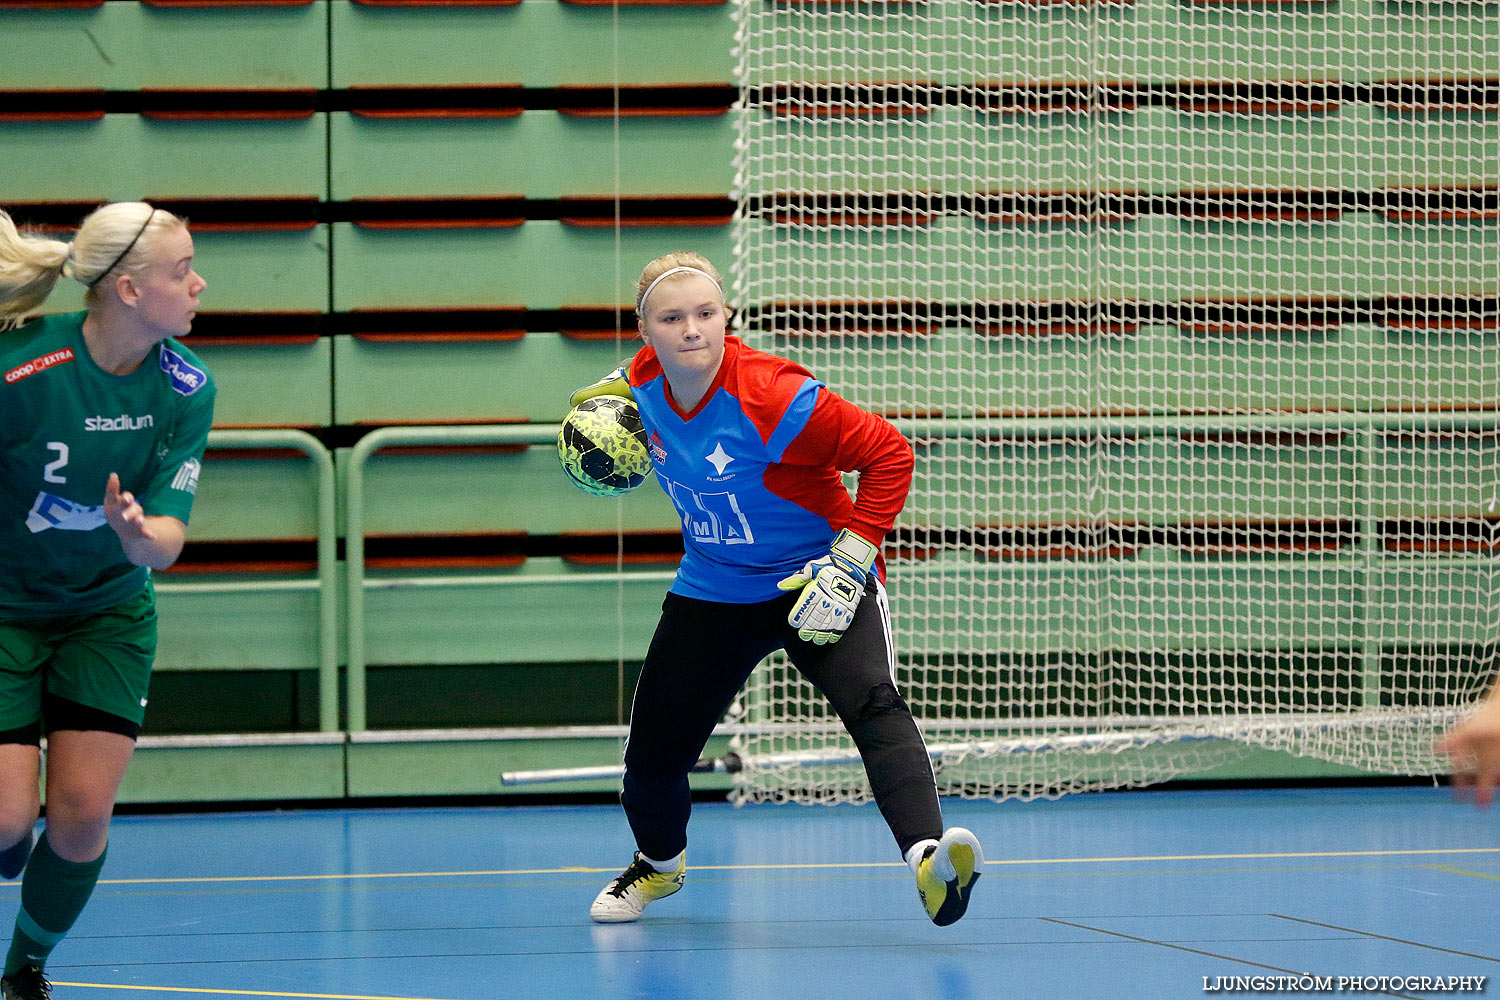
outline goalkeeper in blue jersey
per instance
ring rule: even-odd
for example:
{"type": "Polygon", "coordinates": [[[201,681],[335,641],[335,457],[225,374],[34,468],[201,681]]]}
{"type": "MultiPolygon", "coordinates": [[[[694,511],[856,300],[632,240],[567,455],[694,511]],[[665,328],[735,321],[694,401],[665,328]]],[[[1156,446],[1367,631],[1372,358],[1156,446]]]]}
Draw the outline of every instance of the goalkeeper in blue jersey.
{"type": "Polygon", "coordinates": [[[193,269],[193,242],[182,220],[142,202],[103,205],[84,221],[71,243],[19,232],[6,212],[0,212],[0,615],[0,877],[22,876],[21,903],[0,984],[3,1000],[47,1000],[46,959],[83,910],[102,869],[114,800],[143,721],[156,642],[156,614],[149,572],[170,566],[181,552],[212,416],[215,386],[200,361],[174,338],[188,334],[205,281],[193,269]],[[20,321],[39,308],[61,276],[85,284],[87,311],[20,321]],[[47,737],[45,831],[32,843],[39,812],[40,738],[47,737]]]}
{"type": "Polygon", "coordinates": [[[690,799],[688,775],[721,716],[760,660],[778,648],[827,697],[859,749],[877,806],[914,873],[926,914],[940,926],[962,917],[983,856],[975,836],[963,828],[944,829],[931,763],[918,728],[895,683],[893,648],[880,547],[908,495],[913,465],[912,449],[891,423],[840,398],[798,364],[751,348],[726,332],[728,315],[717,270],[697,253],[674,253],[647,264],[637,286],[637,316],[644,345],[626,369],[572,395],[572,404],[603,393],[633,397],[641,414],[656,477],[681,516],[686,551],[646,656],[633,700],[621,799],[638,848],[630,866],[597,896],[590,913],[596,922],[633,922],[648,904],[683,886],[690,799]],[[851,499],[840,474],[859,472],[858,496],[851,499]]]}

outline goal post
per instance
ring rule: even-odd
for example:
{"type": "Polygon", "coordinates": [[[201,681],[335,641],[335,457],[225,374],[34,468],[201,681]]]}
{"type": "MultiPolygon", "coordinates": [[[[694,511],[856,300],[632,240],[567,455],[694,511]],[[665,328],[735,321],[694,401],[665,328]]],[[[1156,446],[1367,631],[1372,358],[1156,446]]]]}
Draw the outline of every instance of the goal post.
{"type": "MultiPolygon", "coordinates": [[[[1149,1],[1109,2],[738,0],[737,206],[729,290],[747,342],[803,362],[841,396],[895,420],[917,455],[913,492],[886,547],[900,686],[927,736],[943,794],[1024,797],[1145,784],[1208,771],[1263,748],[1394,775],[1440,771],[1431,740],[1482,693],[1500,663],[1500,25],[1487,4],[1149,1]]],[[[845,801],[866,796],[863,773],[824,701],[778,656],[760,667],[734,707],[737,800],[845,801]]]]}

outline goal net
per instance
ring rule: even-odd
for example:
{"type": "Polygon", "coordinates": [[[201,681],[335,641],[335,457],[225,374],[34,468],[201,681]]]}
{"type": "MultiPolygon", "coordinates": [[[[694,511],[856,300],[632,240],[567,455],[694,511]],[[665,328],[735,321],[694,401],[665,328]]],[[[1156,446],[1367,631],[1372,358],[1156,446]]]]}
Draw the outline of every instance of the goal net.
{"type": "MultiPolygon", "coordinates": [[[[747,342],[800,360],[840,395],[897,421],[917,455],[913,493],[886,547],[900,683],[932,750],[943,794],[1027,797],[1213,775],[1255,750],[1280,750],[1385,774],[1436,773],[1431,739],[1479,696],[1500,663],[1500,309],[1500,13],[1485,3],[910,0],[902,2],[738,0],[737,211],[730,291],[747,342]]],[[[779,657],[760,667],[736,706],[739,800],[845,801],[868,795],[861,766],[823,700],[779,657]]]]}

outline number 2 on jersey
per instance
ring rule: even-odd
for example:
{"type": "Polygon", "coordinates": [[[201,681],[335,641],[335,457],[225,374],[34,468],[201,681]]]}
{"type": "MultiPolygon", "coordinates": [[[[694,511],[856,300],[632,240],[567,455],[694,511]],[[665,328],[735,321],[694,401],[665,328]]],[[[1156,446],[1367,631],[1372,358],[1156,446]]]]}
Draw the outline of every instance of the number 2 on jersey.
{"type": "Polygon", "coordinates": [[[61,442],[49,442],[46,446],[49,451],[54,451],[58,453],[58,458],[54,461],[47,463],[44,467],[43,477],[46,482],[59,484],[66,483],[66,477],[58,474],[59,470],[67,464],[69,453],[68,445],[61,442]]]}

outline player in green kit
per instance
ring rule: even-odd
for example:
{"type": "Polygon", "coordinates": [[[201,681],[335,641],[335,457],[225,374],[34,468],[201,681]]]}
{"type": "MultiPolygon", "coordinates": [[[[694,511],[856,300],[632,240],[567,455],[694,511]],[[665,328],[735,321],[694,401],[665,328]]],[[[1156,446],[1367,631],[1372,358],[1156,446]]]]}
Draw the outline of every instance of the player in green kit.
{"type": "Polygon", "coordinates": [[[106,204],[87,217],[71,243],[21,233],[0,210],[0,877],[22,876],[21,905],[0,983],[3,1000],[48,1000],[44,962],[84,909],[102,868],[115,798],[143,719],[156,643],[156,617],[150,572],[170,566],[181,552],[212,416],[215,388],[207,369],[174,338],[188,334],[205,281],[193,270],[193,241],[181,219],[140,202],[106,204]],[[65,275],[86,285],[87,312],[48,316],[20,325],[65,275]],[[45,831],[34,843],[43,734],[47,740],[45,831]]]}

